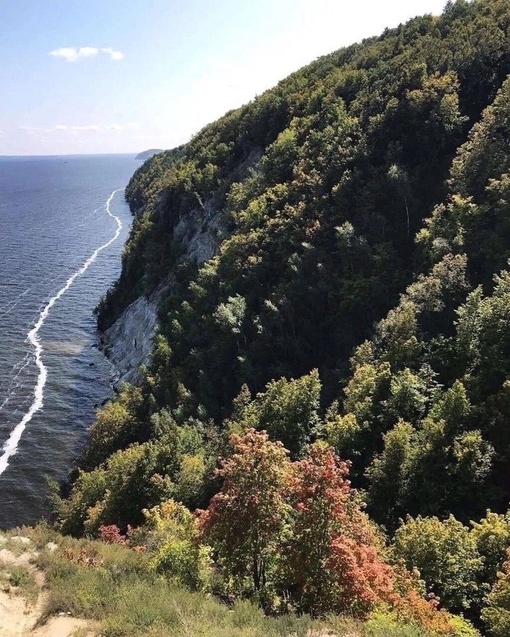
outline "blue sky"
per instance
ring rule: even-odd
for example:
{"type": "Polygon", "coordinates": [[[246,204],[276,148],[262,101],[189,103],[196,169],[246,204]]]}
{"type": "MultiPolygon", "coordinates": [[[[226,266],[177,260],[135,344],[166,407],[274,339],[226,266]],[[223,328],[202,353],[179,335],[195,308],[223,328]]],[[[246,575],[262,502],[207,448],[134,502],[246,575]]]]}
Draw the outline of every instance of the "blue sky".
{"type": "Polygon", "coordinates": [[[313,59],[423,13],[440,14],[446,0],[253,0],[0,0],[0,155],[40,155],[51,154],[136,152],[152,147],[169,148],[188,140],[198,130],[230,109],[242,105],[313,59]]]}

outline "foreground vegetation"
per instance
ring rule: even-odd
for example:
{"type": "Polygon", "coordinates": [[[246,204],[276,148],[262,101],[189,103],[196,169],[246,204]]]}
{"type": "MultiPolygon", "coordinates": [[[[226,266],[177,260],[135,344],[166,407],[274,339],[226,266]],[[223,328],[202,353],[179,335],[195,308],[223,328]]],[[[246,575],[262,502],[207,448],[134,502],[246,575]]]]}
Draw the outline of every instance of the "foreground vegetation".
{"type": "Polygon", "coordinates": [[[272,614],[291,610],[323,617],[330,613],[369,619],[380,613],[440,634],[474,634],[462,615],[495,637],[509,634],[510,462],[510,223],[510,6],[507,0],[448,1],[442,17],[425,16],[313,62],[246,106],[205,127],[189,144],[155,156],[135,173],[125,193],[136,218],[123,257],[122,276],[98,306],[99,325],[106,328],[138,295],[159,292],[160,328],[141,388],[125,387],[116,400],[99,412],[66,498],[56,499],[61,531],[75,535],[104,535],[146,547],[154,540],[158,568],[188,585],[234,600],[251,599],[272,614]],[[192,235],[216,246],[216,255],[205,260],[190,248],[192,235]],[[146,528],[150,521],[166,530],[157,541],[146,528]]]}
{"type": "MultiPolygon", "coordinates": [[[[361,637],[432,637],[431,633],[412,626],[397,624],[388,617],[380,615],[367,622],[344,618],[330,618],[327,622],[287,614],[280,617],[268,617],[254,604],[247,600],[240,600],[228,606],[197,592],[191,592],[180,584],[156,573],[150,555],[118,544],[64,537],[45,526],[19,529],[22,538],[31,538],[31,543],[20,544],[7,539],[6,547],[17,554],[24,553],[30,555],[32,563],[45,574],[46,601],[39,624],[43,624],[52,616],[65,615],[89,620],[88,629],[81,632],[100,634],[106,637],[167,637],[187,635],[210,637],[345,637],[355,635],[361,637]]],[[[9,576],[14,590],[27,596],[32,604],[34,587],[29,570],[11,567],[9,576]]]]}

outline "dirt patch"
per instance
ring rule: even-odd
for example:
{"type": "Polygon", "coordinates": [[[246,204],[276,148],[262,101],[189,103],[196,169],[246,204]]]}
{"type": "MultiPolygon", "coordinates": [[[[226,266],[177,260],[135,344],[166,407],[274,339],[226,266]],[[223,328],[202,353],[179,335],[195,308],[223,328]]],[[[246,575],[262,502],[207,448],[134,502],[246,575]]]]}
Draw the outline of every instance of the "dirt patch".
{"type": "Polygon", "coordinates": [[[41,617],[43,617],[47,599],[44,576],[30,561],[36,556],[33,550],[25,550],[18,554],[3,547],[0,551],[0,574],[3,585],[0,589],[0,637],[71,637],[79,631],[80,637],[93,637],[96,633],[87,621],[67,616],[53,617],[41,624],[41,617]],[[31,604],[18,588],[9,584],[7,576],[14,567],[24,567],[31,574],[37,588],[35,601],[31,604]]]}
{"type": "Polygon", "coordinates": [[[25,634],[28,637],[70,637],[79,631],[80,637],[93,637],[97,633],[92,630],[86,621],[70,617],[55,617],[50,619],[43,625],[25,634]]]}

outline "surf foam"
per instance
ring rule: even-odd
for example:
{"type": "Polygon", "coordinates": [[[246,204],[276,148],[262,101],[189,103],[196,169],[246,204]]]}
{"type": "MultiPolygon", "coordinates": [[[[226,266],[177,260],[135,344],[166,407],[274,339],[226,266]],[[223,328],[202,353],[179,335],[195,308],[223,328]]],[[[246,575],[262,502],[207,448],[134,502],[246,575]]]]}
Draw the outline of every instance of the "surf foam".
{"type": "Polygon", "coordinates": [[[48,371],[42,359],[43,348],[39,336],[39,332],[48,316],[50,311],[53,306],[71,286],[76,279],[83,274],[96,259],[100,252],[107,248],[118,238],[123,226],[119,217],[111,212],[110,205],[116,193],[124,189],[117,189],[112,192],[106,203],[106,213],[114,219],[117,225],[115,234],[109,241],[97,248],[78,270],[69,277],[64,285],[48,302],[42,310],[32,329],[28,332],[27,341],[34,347],[35,361],[39,372],[34,391],[34,398],[30,407],[21,420],[13,429],[8,439],[3,446],[0,458],[0,475],[4,473],[9,464],[9,459],[16,454],[20,440],[26,427],[36,412],[43,408],[44,390],[47,379],[48,371]]]}

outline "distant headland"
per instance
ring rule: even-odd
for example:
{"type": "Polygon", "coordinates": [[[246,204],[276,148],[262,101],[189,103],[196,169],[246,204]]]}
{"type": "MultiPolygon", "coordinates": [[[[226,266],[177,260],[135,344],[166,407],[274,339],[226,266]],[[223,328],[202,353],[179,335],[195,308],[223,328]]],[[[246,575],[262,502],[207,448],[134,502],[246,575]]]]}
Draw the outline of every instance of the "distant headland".
{"type": "Polygon", "coordinates": [[[145,151],[141,152],[137,155],[136,155],[135,159],[140,160],[144,160],[148,159],[154,155],[164,151],[161,149],[150,149],[145,151]]]}

